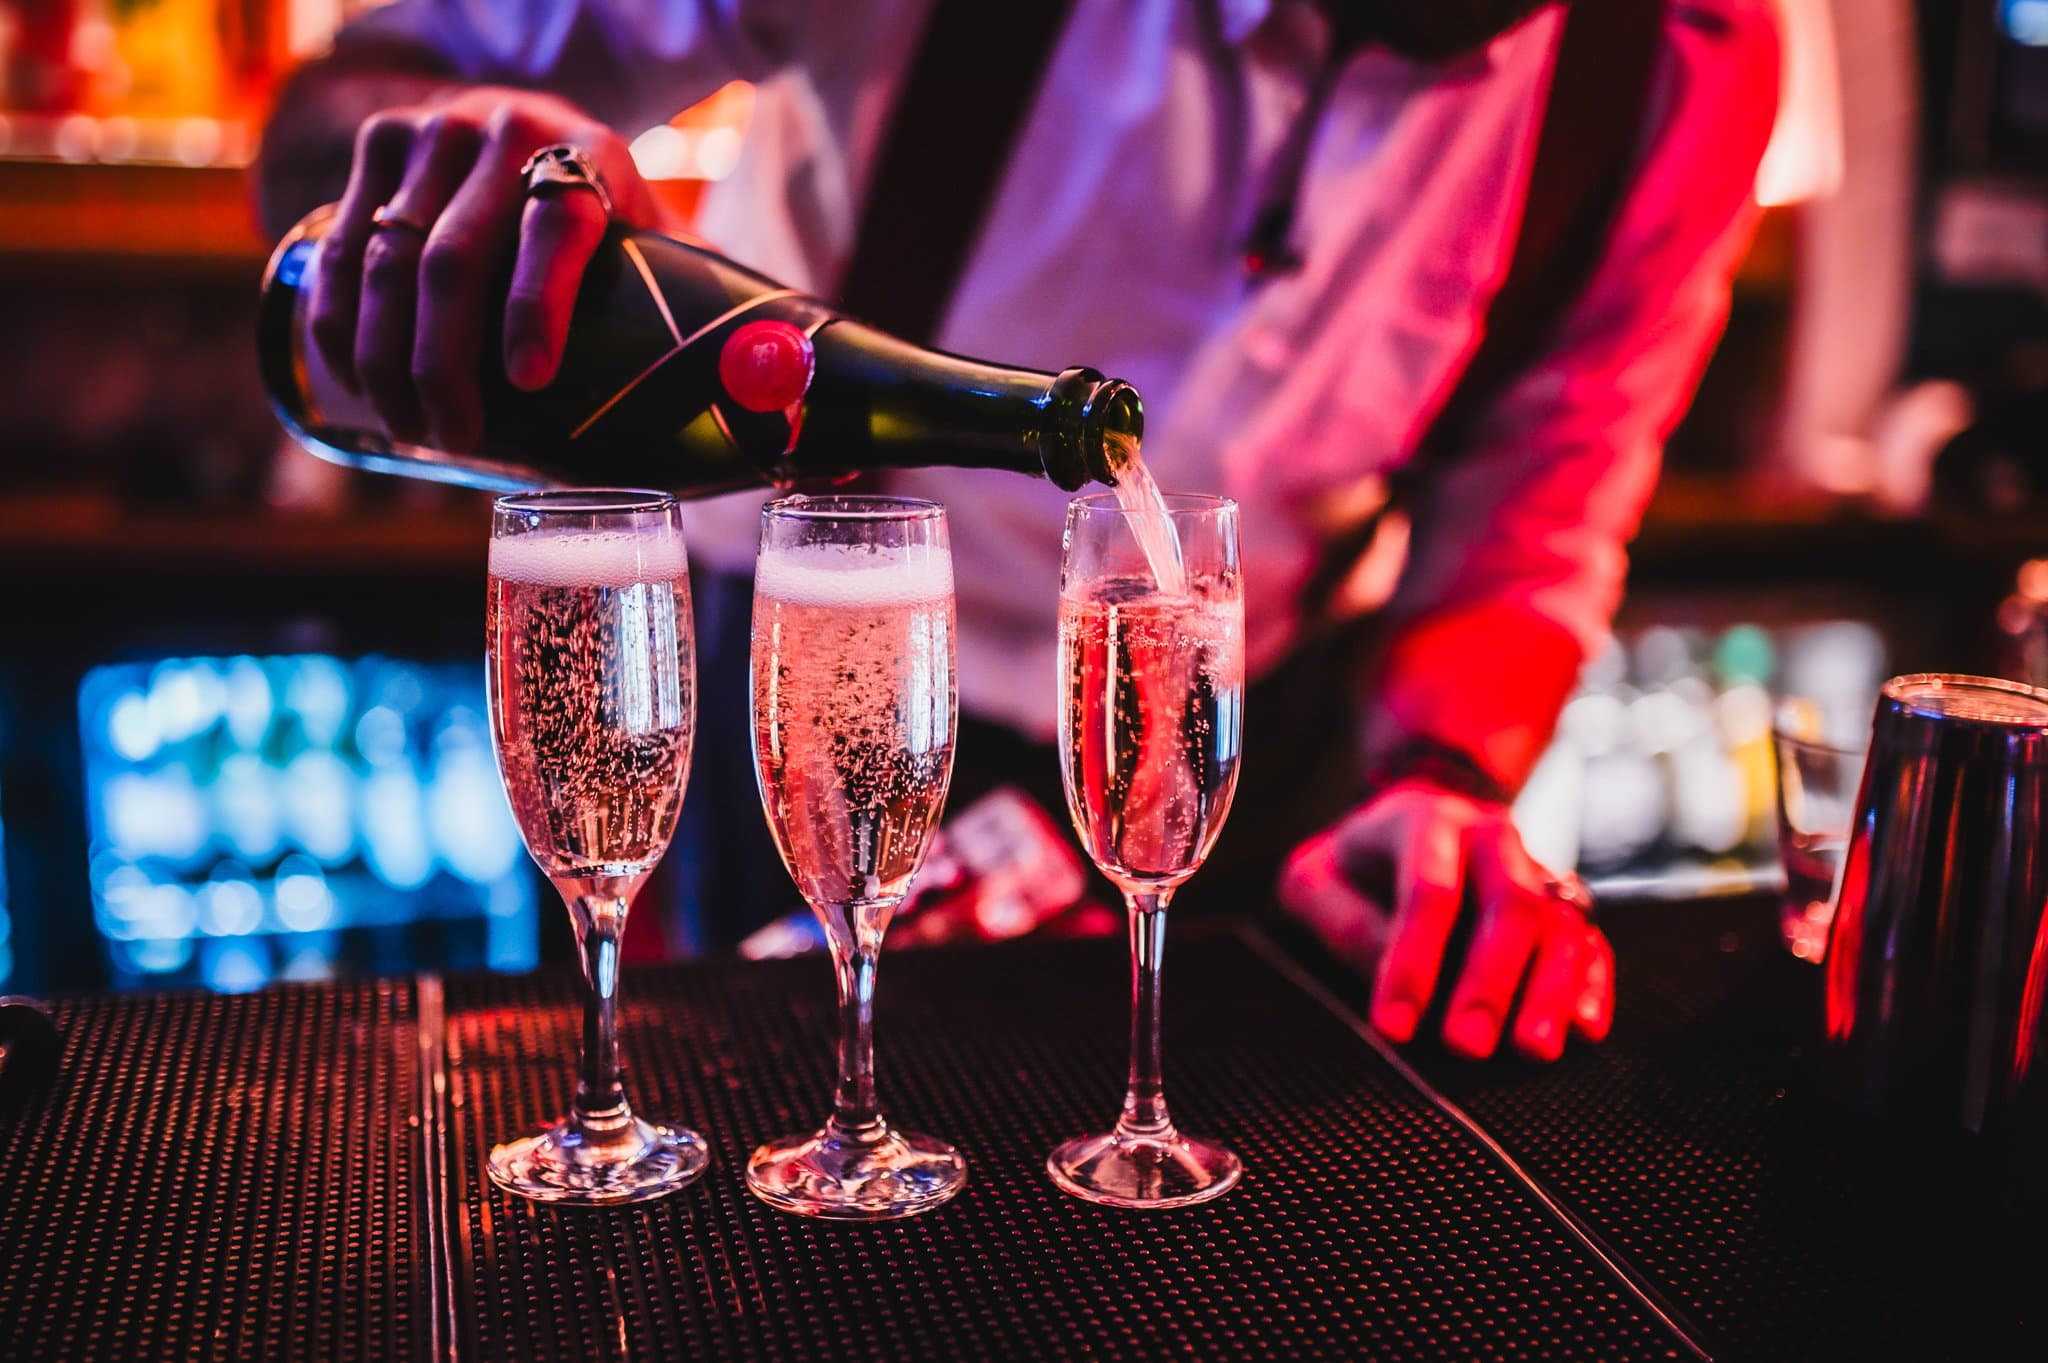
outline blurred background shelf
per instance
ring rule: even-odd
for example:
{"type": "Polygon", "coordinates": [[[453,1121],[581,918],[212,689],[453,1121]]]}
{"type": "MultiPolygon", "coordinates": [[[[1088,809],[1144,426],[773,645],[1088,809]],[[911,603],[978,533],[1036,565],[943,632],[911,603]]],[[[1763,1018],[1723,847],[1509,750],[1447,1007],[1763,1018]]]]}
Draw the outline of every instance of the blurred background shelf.
{"type": "MultiPolygon", "coordinates": [[[[331,510],[141,500],[102,489],[29,489],[0,500],[0,567],[39,565],[110,572],[147,569],[189,576],[260,571],[300,579],[327,575],[443,578],[482,574],[489,518],[488,495],[373,478],[362,480],[331,510]]],[[[2048,555],[2048,519],[2032,514],[1962,517],[1880,515],[1832,497],[1777,495],[1727,479],[1673,474],[1660,484],[1632,552],[1634,590],[1652,592],[1767,578],[1792,590],[1802,584],[1879,585],[1901,580],[1948,588],[1986,564],[2003,583],[2015,560],[2048,555]]],[[[310,463],[310,456],[288,449],[279,458],[310,463]]]]}
{"type": "Polygon", "coordinates": [[[336,512],[273,512],[205,506],[188,509],[138,504],[93,492],[71,491],[0,498],[0,570],[112,576],[139,574],[236,579],[252,573],[277,580],[395,578],[409,581],[467,579],[481,591],[489,524],[488,498],[453,494],[426,506],[356,506],[336,512]]]}
{"type": "Polygon", "coordinates": [[[251,291],[269,246],[258,231],[250,204],[247,172],[239,167],[56,163],[0,159],[0,255],[46,258],[112,258],[147,261],[170,267],[185,263],[242,270],[251,291]]]}

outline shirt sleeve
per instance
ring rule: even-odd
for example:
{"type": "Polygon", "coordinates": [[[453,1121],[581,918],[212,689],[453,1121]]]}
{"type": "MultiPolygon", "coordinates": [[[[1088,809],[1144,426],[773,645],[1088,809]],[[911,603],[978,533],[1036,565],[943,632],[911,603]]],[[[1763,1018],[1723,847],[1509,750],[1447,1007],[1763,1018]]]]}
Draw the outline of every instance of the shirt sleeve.
{"type": "Polygon", "coordinates": [[[809,0],[397,0],[365,14],[345,29],[338,42],[380,40],[425,48],[439,56],[464,80],[544,89],[574,101],[628,137],[670,117],[734,79],[760,81],[796,59],[796,41],[809,0]]]}
{"type": "MultiPolygon", "coordinates": [[[[1409,562],[1389,608],[1395,636],[1380,675],[1381,707],[1398,733],[1431,735],[1484,757],[1489,727],[1515,721],[1546,736],[1581,661],[1603,643],[1624,587],[1627,550],[1656,481],[1663,445],[1687,406],[1726,318],[1731,282],[1754,225],[1753,180],[1773,122],[1777,88],[1777,32],[1767,2],[1674,6],[1653,98],[1652,133],[1634,185],[1616,215],[1609,249],[1551,347],[1481,415],[1468,448],[1449,453],[1441,472],[1425,472],[1409,562]],[[1503,699],[1479,706],[1446,678],[1478,670],[1496,678],[1495,692],[1526,691],[1523,715],[1500,714],[1503,699]],[[1563,676],[1520,688],[1510,647],[1561,659],[1563,676]]],[[[1510,785],[1519,782],[1518,761],[1501,761],[1510,785]]]]}

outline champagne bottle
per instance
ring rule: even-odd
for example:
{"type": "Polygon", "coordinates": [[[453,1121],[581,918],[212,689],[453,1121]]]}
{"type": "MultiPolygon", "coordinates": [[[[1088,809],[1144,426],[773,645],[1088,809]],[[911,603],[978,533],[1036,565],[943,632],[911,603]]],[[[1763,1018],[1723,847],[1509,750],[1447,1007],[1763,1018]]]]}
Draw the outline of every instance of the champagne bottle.
{"type": "Polygon", "coordinates": [[[1139,395],[1129,384],[1084,367],[1051,374],[941,354],[896,339],[705,249],[647,232],[615,227],[585,270],[558,379],[536,394],[512,387],[493,346],[483,372],[484,434],[476,451],[453,452],[395,441],[370,407],[327,372],[308,334],[306,309],[332,207],[316,210],[283,238],[267,267],[258,319],[262,376],[283,425],[312,453],[345,465],[505,491],[560,485],[657,487],[690,496],[896,467],[936,465],[1001,468],[1045,477],[1064,488],[1114,480],[1144,421],[1139,395]]]}

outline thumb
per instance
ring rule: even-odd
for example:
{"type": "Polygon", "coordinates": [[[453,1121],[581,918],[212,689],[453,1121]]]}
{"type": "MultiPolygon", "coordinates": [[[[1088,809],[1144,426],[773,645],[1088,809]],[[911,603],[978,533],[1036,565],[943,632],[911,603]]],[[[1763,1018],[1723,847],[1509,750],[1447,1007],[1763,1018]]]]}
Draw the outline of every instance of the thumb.
{"type": "Polygon", "coordinates": [[[1355,967],[1369,967],[1378,956],[1387,934],[1388,910],[1361,892],[1344,872],[1341,842],[1336,830],[1325,830],[1302,843],[1285,861],[1276,890],[1282,907],[1316,935],[1331,952],[1355,967]]]}

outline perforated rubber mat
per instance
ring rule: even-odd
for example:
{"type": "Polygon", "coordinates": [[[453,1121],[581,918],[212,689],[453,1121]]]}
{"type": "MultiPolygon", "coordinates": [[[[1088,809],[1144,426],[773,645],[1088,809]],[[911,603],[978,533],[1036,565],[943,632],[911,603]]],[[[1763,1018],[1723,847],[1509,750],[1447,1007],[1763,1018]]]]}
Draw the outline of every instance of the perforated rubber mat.
{"type": "Polygon", "coordinates": [[[1613,911],[1607,920],[1623,964],[1616,1035],[1551,1067],[1463,1064],[1419,1046],[1407,1058],[1478,1123],[1467,1130],[1247,937],[1180,931],[1168,949],[1168,1080],[1183,1124],[1230,1141],[1247,1160],[1245,1184],[1217,1203],[1159,1216],[1102,1210],[1059,1195],[1042,1174],[1046,1148],[1112,1117],[1121,1089],[1126,975],[1120,941],[885,954],[880,995],[883,1092],[898,1120],[952,1138],[973,1162],[969,1189],[935,1214],[890,1226],[841,1226],[781,1216],[746,1195],[739,1171],[760,1138],[815,1125],[827,1102],[835,1012],[824,962],[670,967],[626,978],[626,1055],[642,1110],[687,1120],[709,1136],[717,1162],[698,1185],[667,1201],[613,1211],[548,1210],[503,1197],[481,1178],[488,1145],[553,1115],[571,1092],[578,1022],[568,978],[465,979],[421,984],[292,988],[243,998],[132,995],[59,1004],[66,1042],[55,1090],[21,1117],[0,1116],[0,1359],[1228,1358],[1621,1358],[1817,1359],[2041,1359],[2048,1292],[2035,1223],[1999,1206],[1954,1147],[1847,1118],[1812,1096],[1813,973],[1778,950],[1769,905],[1717,904],[1613,911]]]}
{"type": "Polygon", "coordinates": [[[640,1208],[600,1211],[538,1208],[490,1189],[480,1171],[488,1145],[553,1116],[571,1093],[578,1023],[566,979],[475,979],[448,986],[459,1341],[466,1356],[495,1359],[738,1357],[789,1359],[1166,1358],[1594,1359],[1679,1357],[1675,1337],[1480,1146],[1403,1083],[1364,1042],[1237,937],[1183,935],[1166,953],[1168,1090],[1183,1126],[1227,1139],[1246,1160],[1245,1182],[1219,1202],[1159,1215],[1100,1210],[1055,1191],[1042,1165],[1057,1140],[1108,1123],[1121,1099],[1128,983],[1121,941],[885,953],[877,998],[884,1103],[899,1123],[950,1138],[971,1160],[970,1186],[944,1209],[901,1223],[852,1227],[793,1218],[756,1203],[740,1181],[746,1155],[760,1139],[817,1125],[828,1104],[834,1021],[830,969],[819,959],[748,968],[680,967],[628,975],[623,990],[629,1085],[643,1112],[680,1119],[708,1135],[716,1162],[697,1187],[640,1208]]]}
{"type": "Polygon", "coordinates": [[[419,1087],[409,986],[295,987],[239,998],[186,995],[81,999],[54,1010],[67,1039],[53,1090],[24,1116],[0,1118],[0,1357],[12,1360],[368,1360],[426,1356],[427,1281],[421,1257],[419,1087]]]}
{"type": "Polygon", "coordinates": [[[1607,918],[1621,965],[1616,1030],[1602,1047],[1577,1049],[1557,1066],[1467,1064],[1427,1050],[1414,1055],[1424,1072],[1658,1291],[1718,1359],[1810,1360],[2048,1359],[2048,1270],[2037,1220],[2014,1207],[1968,1144],[1882,1127],[1835,1108],[1818,1095],[1820,970],[1792,958],[1779,944],[1771,901],[1632,906],[1607,918]]]}

